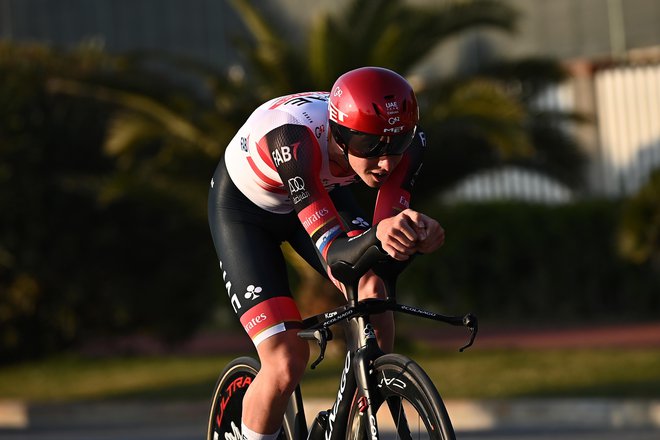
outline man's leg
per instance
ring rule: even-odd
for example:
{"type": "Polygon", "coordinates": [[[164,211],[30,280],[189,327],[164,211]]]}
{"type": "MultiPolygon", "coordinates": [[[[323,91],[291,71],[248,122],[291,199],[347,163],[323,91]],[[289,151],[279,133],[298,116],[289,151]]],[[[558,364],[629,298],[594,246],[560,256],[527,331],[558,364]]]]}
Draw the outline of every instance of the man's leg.
{"type": "Polygon", "coordinates": [[[261,369],[248,389],[243,400],[243,424],[250,430],[256,433],[267,434],[276,434],[281,426],[283,418],[289,399],[302,377],[309,358],[309,344],[297,336],[297,330],[288,330],[277,334],[261,342],[257,348],[261,363],[261,369]]]}
{"type": "Polygon", "coordinates": [[[229,177],[224,164],[220,163],[216,169],[209,193],[209,224],[230,304],[250,338],[254,341],[261,361],[261,370],[248,389],[244,399],[243,423],[247,429],[242,433],[252,439],[263,439],[279,429],[289,396],[301,378],[309,357],[309,343],[297,337],[295,327],[299,327],[301,318],[297,306],[291,297],[286,265],[280,246],[285,234],[297,220],[295,214],[283,215],[269,213],[254,205],[236,188],[229,177]]]}
{"type": "MultiPolygon", "coordinates": [[[[389,353],[393,351],[395,332],[394,316],[392,311],[388,311],[380,314],[371,315],[371,322],[374,328],[379,345],[384,352],[389,353]]],[[[361,300],[369,298],[375,298],[386,299],[386,293],[385,286],[382,280],[370,271],[361,278],[358,288],[358,299],[361,300]]]]}

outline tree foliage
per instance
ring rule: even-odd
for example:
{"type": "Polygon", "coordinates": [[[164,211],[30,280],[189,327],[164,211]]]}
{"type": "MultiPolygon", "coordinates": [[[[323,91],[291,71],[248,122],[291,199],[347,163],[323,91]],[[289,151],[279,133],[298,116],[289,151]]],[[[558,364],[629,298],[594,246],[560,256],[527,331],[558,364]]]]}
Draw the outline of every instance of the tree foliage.
{"type": "Polygon", "coordinates": [[[652,263],[660,274],[660,169],[656,169],[652,174],[648,182],[629,200],[624,205],[618,235],[619,250],[628,259],[637,264],[652,263]]]}
{"type": "Polygon", "coordinates": [[[0,356],[3,361],[47,353],[95,335],[141,330],[172,338],[180,337],[193,330],[210,311],[209,279],[214,263],[212,247],[199,245],[207,242],[207,228],[197,206],[191,211],[190,200],[184,201],[184,187],[172,188],[158,180],[159,174],[177,172],[181,175],[193,172],[185,167],[193,163],[209,165],[195,157],[172,164],[163,145],[151,144],[152,150],[159,150],[164,159],[146,164],[137,155],[123,163],[104,153],[102,146],[111,119],[118,107],[93,99],[79,99],[52,92],[53,81],[104,82],[127,73],[128,65],[124,59],[110,56],[92,48],[62,52],[35,45],[17,46],[4,43],[0,45],[0,223],[0,356]],[[116,190],[122,185],[132,190],[116,190]]]}
{"type": "MultiPolygon", "coordinates": [[[[569,115],[533,112],[533,100],[548,85],[563,79],[563,72],[553,60],[530,60],[489,65],[466,76],[417,78],[412,74],[443,42],[472,29],[483,27],[511,33],[515,28],[518,13],[504,2],[491,0],[451,1],[422,6],[399,0],[352,0],[343,9],[318,16],[305,35],[303,45],[289,39],[278,17],[270,16],[246,0],[230,0],[249,32],[234,41],[243,58],[240,68],[218,69],[206,63],[158,53],[137,53],[113,57],[91,46],[67,53],[38,46],[0,45],[0,278],[0,351],[4,360],[43,352],[101,333],[148,331],[170,339],[185,336],[206,320],[222,290],[206,222],[207,181],[230,138],[257,104],[278,95],[309,90],[327,90],[338,75],[358,66],[375,65],[391,68],[410,78],[418,92],[423,125],[433,145],[426,162],[427,173],[418,184],[417,196],[430,196],[475,171],[512,160],[542,170],[566,182],[578,183],[580,156],[573,140],[556,129],[569,115]]],[[[292,259],[304,291],[315,293],[322,289],[317,278],[292,259]]]]}
{"type": "Polygon", "coordinates": [[[288,40],[287,30],[278,28],[278,21],[246,0],[231,0],[249,31],[249,35],[237,40],[247,72],[262,99],[303,90],[327,90],[338,76],[349,70],[366,65],[376,65],[392,69],[409,78],[416,89],[420,104],[421,124],[429,137],[431,148],[424,163],[435,170],[432,178],[422,175],[416,196],[433,196],[474,172],[508,163],[522,165],[546,174],[573,188],[580,188],[585,156],[574,138],[564,127],[567,122],[584,121],[578,115],[539,110],[534,101],[549,87],[566,79],[568,75],[555,59],[531,58],[493,61],[470,73],[460,72],[448,77],[438,76],[420,78],[414,73],[434,52],[453,39],[476,29],[488,29],[514,34],[519,17],[518,12],[505,2],[490,0],[454,1],[421,5],[398,0],[357,0],[349,2],[345,8],[317,16],[301,44],[288,40]]]}

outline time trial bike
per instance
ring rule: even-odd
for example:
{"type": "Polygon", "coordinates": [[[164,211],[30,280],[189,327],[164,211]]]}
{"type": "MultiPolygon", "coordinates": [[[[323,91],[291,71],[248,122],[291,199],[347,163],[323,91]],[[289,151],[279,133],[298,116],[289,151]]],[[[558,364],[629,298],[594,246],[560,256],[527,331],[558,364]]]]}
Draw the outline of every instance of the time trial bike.
{"type": "MultiPolygon", "coordinates": [[[[433,382],[419,365],[404,355],[383,353],[379,348],[369,315],[391,311],[403,313],[467,328],[470,334],[468,342],[460,348],[461,352],[473,344],[478,331],[478,319],[471,313],[461,316],[449,316],[398,303],[395,295],[396,279],[407,263],[393,260],[377,246],[372,246],[355,264],[342,261],[331,265],[332,275],[346,285],[347,304],[329,311],[305,319],[298,337],[317,342],[319,346],[319,356],[311,365],[312,370],[324,359],[327,342],[332,339],[331,325],[343,324],[346,343],[346,352],[335,401],[328,410],[318,413],[309,427],[305,415],[301,387],[297,387],[290,399],[279,439],[292,440],[377,440],[384,436],[387,428],[398,438],[406,440],[421,439],[446,440],[455,439],[454,429],[445,406],[433,382]],[[386,283],[387,299],[357,300],[357,287],[360,277],[371,269],[386,283]]],[[[243,440],[240,432],[243,396],[259,369],[258,361],[250,357],[240,357],[229,363],[221,374],[214,388],[208,423],[207,440],[243,440]]]]}

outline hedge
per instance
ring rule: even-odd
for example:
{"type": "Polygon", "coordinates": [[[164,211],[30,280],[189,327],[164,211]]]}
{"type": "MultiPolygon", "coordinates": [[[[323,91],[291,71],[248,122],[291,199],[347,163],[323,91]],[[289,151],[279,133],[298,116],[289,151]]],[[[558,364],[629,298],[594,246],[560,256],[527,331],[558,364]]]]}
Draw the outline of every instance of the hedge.
{"type": "Polygon", "coordinates": [[[614,202],[595,201],[555,206],[515,203],[463,204],[451,206],[438,205],[427,209],[446,229],[446,244],[435,253],[418,257],[401,279],[400,286],[402,293],[415,300],[434,305],[448,312],[474,311],[483,319],[507,322],[544,322],[624,319],[628,320],[658,318],[660,310],[659,290],[660,274],[649,264],[632,264],[619,255],[616,244],[617,229],[620,221],[621,204],[614,202]]]}

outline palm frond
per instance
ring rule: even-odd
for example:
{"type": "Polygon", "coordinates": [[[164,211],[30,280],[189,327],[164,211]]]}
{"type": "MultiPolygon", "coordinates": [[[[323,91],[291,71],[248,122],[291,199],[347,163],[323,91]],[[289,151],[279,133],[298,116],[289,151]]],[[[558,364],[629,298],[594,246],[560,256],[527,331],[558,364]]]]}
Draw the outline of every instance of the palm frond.
{"type": "Polygon", "coordinates": [[[503,157],[529,156],[533,150],[525,128],[526,112],[521,103],[507,94],[502,84],[485,78],[474,78],[469,80],[448,83],[442,82],[428,88],[425,99],[427,104],[424,113],[424,120],[433,120],[434,124],[429,131],[454,130],[459,126],[463,130],[469,130],[473,135],[477,134],[487,141],[503,157]]]}
{"type": "MultiPolygon", "coordinates": [[[[331,19],[335,22],[335,32],[328,44],[335,44],[341,46],[341,50],[352,63],[379,65],[404,73],[410,70],[423,60],[444,41],[463,32],[480,27],[487,27],[507,32],[513,32],[518,13],[505,3],[490,0],[456,1],[425,7],[407,4],[399,0],[389,1],[372,1],[358,0],[349,4],[348,11],[334,14],[331,19]]],[[[343,71],[360,64],[342,65],[343,71]]]]}
{"type": "Polygon", "coordinates": [[[294,50],[294,46],[280,36],[285,34],[274,27],[278,20],[269,20],[250,2],[246,0],[231,0],[231,4],[236,10],[254,39],[254,44],[250,44],[244,39],[237,40],[237,48],[247,57],[254,72],[264,84],[269,84],[268,91],[264,94],[270,94],[270,88],[278,91],[274,95],[293,91],[295,87],[293,82],[296,79],[289,74],[292,70],[297,72],[299,78],[308,78],[301,55],[294,50]]]}
{"type": "Polygon", "coordinates": [[[214,157],[218,155],[220,147],[214,139],[209,138],[184,115],[177,113],[160,102],[142,94],[116,89],[94,84],[90,84],[80,81],[61,78],[54,78],[48,81],[48,90],[52,93],[61,93],[75,96],[92,98],[96,100],[116,104],[124,108],[129,108],[135,111],[148,115],[159,122],[161,126],[174,136],[178,137],[195,146],[208,155],[214,157]]]}

